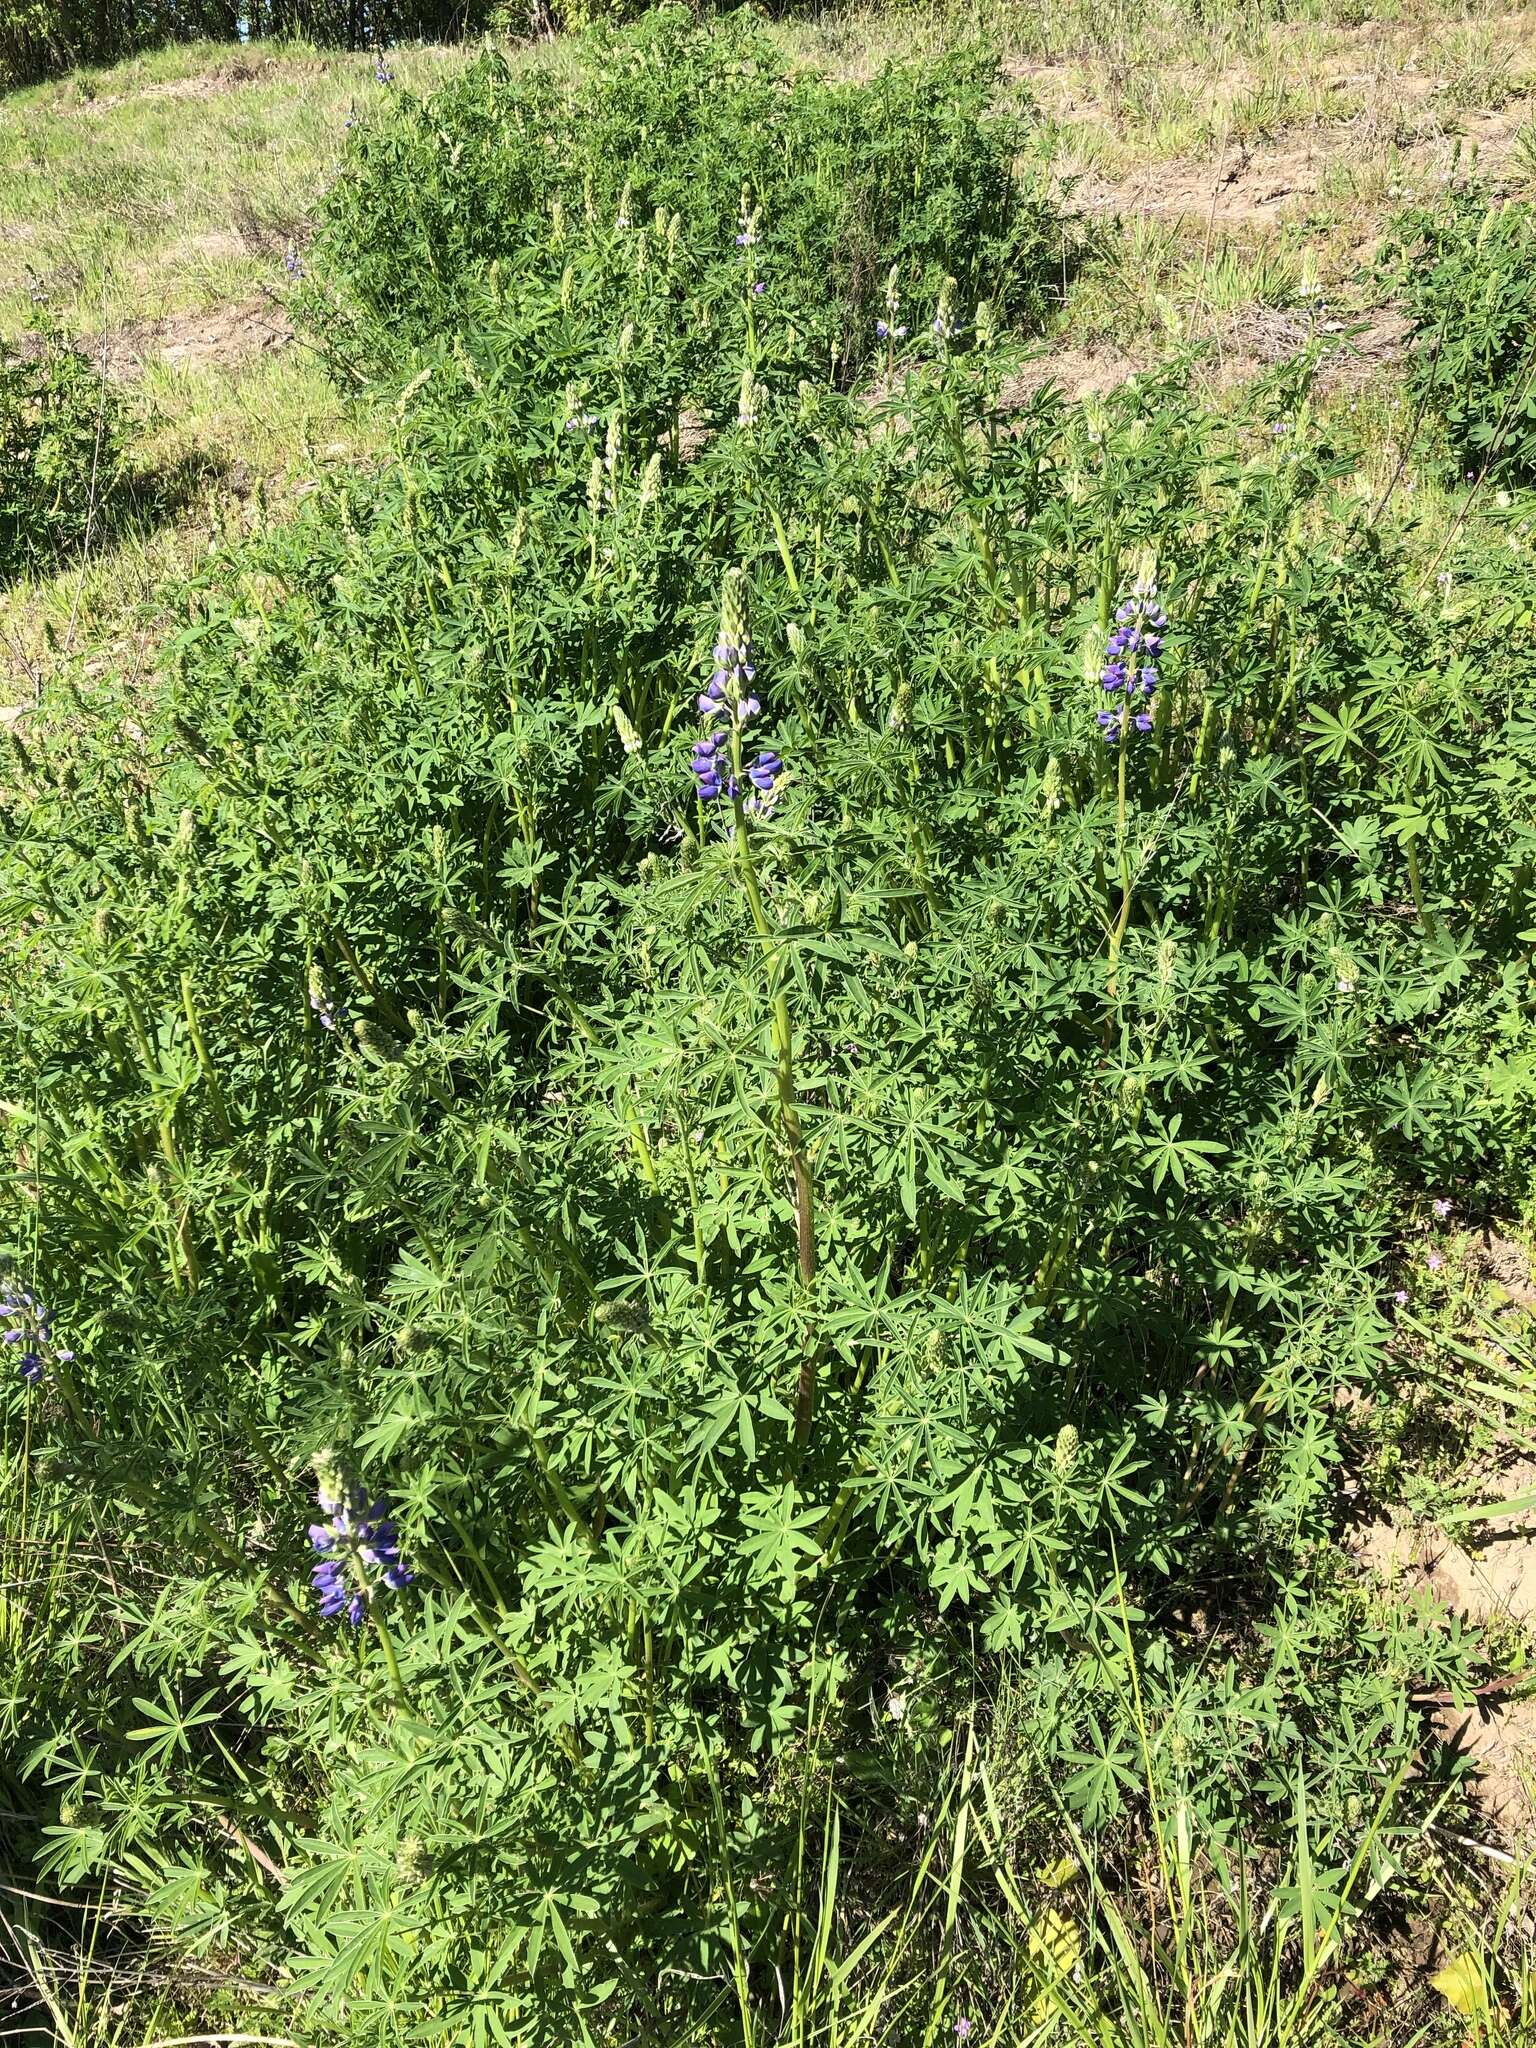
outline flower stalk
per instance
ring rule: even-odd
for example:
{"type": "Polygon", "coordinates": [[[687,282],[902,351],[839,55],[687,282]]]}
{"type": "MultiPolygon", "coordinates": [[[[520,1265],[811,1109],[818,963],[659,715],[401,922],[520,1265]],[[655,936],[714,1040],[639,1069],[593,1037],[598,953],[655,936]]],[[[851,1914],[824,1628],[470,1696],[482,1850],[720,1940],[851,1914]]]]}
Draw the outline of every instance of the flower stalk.
{"type": "MultiPolygon", "coordinates": [[[[701,807],[727,800],[731,807],[734,848],[757,938],[762,948],[770,1004],[776,1091],[780,1124],[791,1167],[799,1276],[806,1289],[814,1283],[817,1267],[813,1179],[800,1116],[795,1069],[793,1028],[784,980],[785,957],[782,938],[766,913],[749,822],[772,810],[784,770],[780,756],[763,748],[748,762],[743,745],[744,730],[762,709],[752,687],[756,672],[747,621],[745,578],[739,567],[728,572],[724,584],[714,672],[696,704],[707,730],[694,745],[691,766],[701,807]]],[[[814,1401],[815,1351],[809,1345],[803,1358],[796,1406],[795,1441],[803,1444],[809,1437],[814,1401]]]]}

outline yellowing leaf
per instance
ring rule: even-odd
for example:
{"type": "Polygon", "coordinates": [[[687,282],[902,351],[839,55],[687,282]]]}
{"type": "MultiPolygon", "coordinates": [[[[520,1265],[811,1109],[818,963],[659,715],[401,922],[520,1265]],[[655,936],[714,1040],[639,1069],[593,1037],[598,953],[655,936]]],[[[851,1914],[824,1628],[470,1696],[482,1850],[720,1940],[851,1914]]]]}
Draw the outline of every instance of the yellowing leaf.
{"type": "Polygon", "coordinates": [[[1064,1856],[1057,1862],[1041,1870],[1038,1874],[1038,1881],[1047,1888],[1056,1889],[1072,1881],[1079,1874],[1079,1865],[1072,1856],[1064,1856]]]}
{"type": "Polygon", "coordinates": [[[1081,1958],[1081,1941],[1076,1925],[1064,1916],[1053,1909],[1045,1912],[1028,1931],[1027,1939],[1031,1955],[1047,1963],[1060,1975],[1069,1975],[1075,1971],[1081,1958]]]}
{"type": "Polygon", "coordinates": [[[1486,2017],[1489,2010],[1489,1991],[1485,1973],[1478,1959],[1469,1952],[1464,1952],[1431,1977],[1431,1984],[1454,2010],[1468,2018],[1486,2017]]]}

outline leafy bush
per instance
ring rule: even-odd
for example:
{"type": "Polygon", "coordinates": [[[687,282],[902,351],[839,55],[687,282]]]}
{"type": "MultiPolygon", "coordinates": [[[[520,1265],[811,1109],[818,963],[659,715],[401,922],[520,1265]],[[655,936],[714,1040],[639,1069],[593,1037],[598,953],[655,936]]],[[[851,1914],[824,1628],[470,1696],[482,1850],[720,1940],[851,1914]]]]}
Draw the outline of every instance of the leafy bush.
{"type": "MultiPolygon", "coordinates": [[[[513,2042],[752,2039],[823,1926],[797,1856],[848,1857],[875,1942],[894,1887],[927,1883],[924,1833],[1000,1668],[997,1753],[1047,1770],[1075,1825],[1103,1829],[1147,1790],[1146,1686],[1167,1732],[1155,1762],[1213,1856],[1242,1842],[1389,1884],[1404,1847],[1361,1823],[1419,1744],[1402,1681],[1459,1685],[1478,1656],[1330,1584],[1325,1552],[1350,1421],[1338,1395],[1390,1382],[1396,1302],[1440,1284],[1397,1249],[1429,1190],[1483,1208],[1530,1145],[1528,1104],[1484,1080],[1491,1044],[1516,1068],[1536,1055],[1516,939],[1530,926],[1536,729],[1511,634],[1429,615],[1393,545],[1333,488],[1355,465],[1312,421],[1299,371],[1218,420],[1169,372],[1081,410],[1046,394],[1010,414],[995,318],[943,284],[942,332],[887,346],[879,396],[834,388],[868,338],[805,375],[817,226],[764,202],[742,262],[714,263],[719,223],[571,208],[500,268],[484,205],[485,241],[430,272],[388,462],[318,488],[291,522],[229,546],[188,593],[159,687],[100,677],[8,741],[0,1087],[12,1160],[3,1214],[13,1374],[0,1408],[25,1484],[19,1542],[52,1560],[0,1704],[7,1747],[48,1807],[36,1864],[51,1886],[100,1883],[196,1953],[271,1973],[315,2037],[513,2042]],[[845,1836],[826,1817],[833,1766],[852,1781],[845,1836]]],[[[979,1914],[1058,1821],[1037,1781],[995,1783],[979,1914]]],[[[371,322],[409,282],[380,229],[343,285],[371,322]]],[[[931,2042],[931,2008],[888,2037],[931,2042]]]]}
{"type": "MultiPolygon", "coordinates": [[[[406,343],[461,329],[482,293],[581,301],[584,314],[616,336],[658,287],[635,267],[652,247],[633,227],[658,219],[672,268],[666,337],[686,380],[707,389],[730,348],[718,316],[736,301],[744,261],[773,302],[777,345],[799,376],[847,378],[872,358],[874,325],[892,277],[905,311],[891,325],[928,324],[948,274],[965,303],[990,298],[1000,318],[1035,320],[1058,293],[1072,246],[1054,207],[1015,168],[1024,132],[1018,120],[989,114],[997,63],[981,53],[951,54],[930,65],[891,66],[867,85],[790,75],[766,30],[745,10],[707,28],[674,7],[656,11],[632,29],[596,29],[580,41],[580,72],[572,83],[488,55],[422,102],[403,95],[390,114],[357,129],[323,212],[313,265],[327,282],[309,311],[343,370],[394,373],[406,343]],[[573,256],[571,234],[584,226],[587,248],[573,256]]],[[[552,364],[559,338],[544,340],[552,364]]]]}
{"type": "Polygon", "coordinates": [[[1518,200],[1494,206],[1485,186],[1471,182],[1451,188],[1434,203],[1408,210],[1398,217],[1383,255],[1390,283],[1400,292],[1413,321],[1414,335],[1408,370],[1409,394],[1442,431],[1456,473],[1496,472],[1527,482],[1536,472],[1536,362],[1530,343],[1536,316],[1536,209],[1518,200]]]}
{"type": "MultiPolygon", "coordinates": [[[[17,1159],[12,1254],[57,1319],[33,1344],[34,1496],[71,1528],[84,1502],[113,1547],[114,1653],[56,1623],[44,1674],[11,1709],[60,1805],[41,1866],[64,1883],[107,1869],[195,1947],[279,1954],[295,1988],[382,2041],[402,2000],[452,2034],[524,2041],[678,2022],[744,1926],[772,1946],[788,1789],[824,1739],[855,1746],[870,1693],[952,1700],[966,1668],[955,1624],[1037,1661],[1037,1729],[1059,1728],[1073,1804],[1099,1823],[1136,1783],[1121,1598],[1145,1616],[1247,1574],[1299,1659],[1298,1572],[1331,1519],[1340,1383],[1372,1388],[1388,1370],[1390,1251],[1401,1206],[1427,1178],[1473,1196],[1500,1143],[1477,1064],[1494,1030],[1530,1037],[1498,960],[1529,916],[1531,828],[1506,767],[1536,749],[1513,675],[1443,660],[1391,557],[1364,530],[1347,551],[1317,526],[1337,465],[1314,436],[1249,448],[1167,380],[1080,415],[1045,399],[1012,421],[991,410],[988,359],[935,354],[884,407],[813,389],[764,403],[687,463],[655,447],[641,368],[589,435],[493,332],[440,356],[404,414],[398,458],[209,570],[172,648],[163,717],[103,685],[11,781],[3,1069],[17,1159]],[[760,698],[787,772],[771,812],[732,823],[689,799],[688,751],[724,582],[744,565],[760,698]],[[394,1500],[415,1585],[378,1598],[356,1639],[312,1618],[300,1586],[308,1459],[336,1449],[394,1500]],[[1171,622],[1150,732],[1107,746],[1095,721],[1106,635],[1132,579],[1155,570],[1171,622]]],[[[1240,1731],[1307,1773],[1338,1823],[1404,1731],[1399,1657],[1357,1619],[1335,1637],[1340,1735],[1263,1664],[1191,1690],[1170,1635],[1151,1659],[1199,1725],[1240,1731]]],[[[1218,1830],[1252,1802],[1205,1751],[1199,1811],[1218,1830]]],[[[60,1610],[98,1596],[66,1565],[60,1610]]]]}
{"type": "Polygon", "coordinates": [[[49,561],[81,543],[100,522],[122,478],[125,435],[122,403],[97,369],[80,351],[49,335],[38,353],[27,355],[0,348],[0,580],[49,561]]]}

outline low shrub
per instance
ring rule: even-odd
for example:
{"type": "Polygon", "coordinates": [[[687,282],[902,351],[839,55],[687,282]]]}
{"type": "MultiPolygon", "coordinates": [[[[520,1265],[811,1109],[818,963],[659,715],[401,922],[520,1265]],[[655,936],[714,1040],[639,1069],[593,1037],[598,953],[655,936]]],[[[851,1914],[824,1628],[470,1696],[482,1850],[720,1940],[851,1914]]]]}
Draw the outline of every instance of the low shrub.
{"type": "Polygon", "coordinates": [[[931,339],[882,406],[821,389],[771,394],[684,461],[613,370],[591,421],[489,331],[439,353],[403,413],[396,458],[209,568],[172,648],[159,712],[105,683],[14,756],[1,883],[10,947],[0,1057],[16,1159],[8,1222],[34,1500],[61,1561],[8,1732],[58,1803],[39,1862],[53,1883],[110,1880],[189,1948],[275,1962],[315,2026],[391,2041],[403,2010],[429,2032],[519,2042],[707,2029],[743,1952],[749,2004],[796,1934],[774,1886],[826,1748],[863,1759],[867,1867],[880,1870],[889,1811],[916,1812],[924,1774],[867,1739],[870,1711],[947,1743],[975,1685],[974,1647],[1030,1659],[1029,1722],[1085,1822],[1105,1825],[1142,1783],[1128,1656],[1180,1707],[1178,1756],[1203,1830],[1286,1836],[1298,1773],[1320,1826],[1348,1831],[1416,1740],[1402,1696],[1409,1661],[1454,1684],[1474,1651],[1299,1597],[1331,1522],[1346,1425],[1335,1396],[1389,1379],[1395,1293],[1431,1290],[1391,1249],[1429,1186],[1478,1203],[1513,1134],[1478,1079],[1485,1046],[1530,1035],[1502,960],[1530,919],[1531,827],[1506,767],[1536,748],[1508,664],[1451,659],[1380,537],[1329,530],[1336,461],[1290,385],[1228,428],[1167,378],[1079,412],[1047,398],[1000,416],[990,356],[931,339]],[[82,1513],[111,1547],[111,1649],[67,1619],[99,1601],[82,1513]],[[1178,1615],[1208,1599],[1227,1609],[1224,1665],[1182,1648],[1178,1615]],[[723,724],[696,705],[715,667],[762,709],[723,724]],[[302,1585],[316,1458],[326,1612],[302,1585]],[[1269,1795],[1221,1762],[1264,1752],[1269,1795]],[[706,794],[734,774],[754,809],[706,794]]]}
{"type": "Polygon", "coordinates": [[[837,99],[759,70],[745,22],[710,43],[670,15],[598,49],[563,159],[534,147],[562,94],[495,70],[363,133],[316,258],[315,320],[372,377],[397,315],[393,440],[374,472],[322,481],[289,522],[224,545],[184,596],[159,676],[60,684],[0,777],[0,1102],[13,1166],[0,1210],[18,1558],[48,1557],[0,1701],[0,1733],[41,1813],[38,1875],[99,1892],[303,2009],[306,2038],[539,2043],[772,2039],[807,1955],[876,1956],[896,1898],[934,1892],[935,1817],[949,1829],[942,1919],[885,2038],[931,2045],[966,1914],[984,1927],[1052,1851],[1170,1794],[1183,1855],[1296,1871],[1305,1924],[1392,1884],[1449,1769],[1423,1750],[1405,1684],[1456,1690],[1481,1655],[1339,1582],[1327,1549],[1355,1416],[1396,1378],[1401,1311],[1439,1299],[1433,1200],[1485,1214],[1530,1146],[1532,1030],[1518,940],[1532,923],[1534,726],[1520,650],[1494,610],[1442,611],[1347,487],[1358,455],[1314,420],[1303,363],[1218,418],[1170,370],[1078,408],[1047,392],[1010,409],[1017,217],[949,153],[954,84],[885,84],[930,111],[939,178],[890,201],[857,287],[833,263],[845,185],[811,176],[799,212],[754,137],[778,107],[868,170],[837,99]]]}
{"type": "Polygon", "coordinates": [[[1072,237],[1045,193],[1018,170],[1024,124],[990,112],[997,62],[983,52],[950,54],[931,64],[891,66],[867,84],[790,74],[769,34],[746,10],[706,27],[672,7],[623,29],[597,28],[579,40],[573,80],[488,55],[422,101],[406,96],[355,131],[321,217],[307,309],[339,368],[353,375],[397,374],[403,345],[465,328],[474,298],[493,288],[509,300],[578,296],[616,337],[656,289],[637,265],[657,262],[657,245],[635,230],[656,221],[675,275],[667,347],[681,354],[686,380],[705,386],[734,352],[717,325],[717,310],[736,301],[744,268],[773,304],[777,342],[804,377],[845,381],[876,356],[874,327],[891,293],[890,326],[928,325],[947,276],[965,304],[990,299],[1000,320],[1035,321],[1056,298],[1072,259],[1072,237]]]}
{"type": "Polygon", "coordinates": [[[1451,469],[1469,478],[1488,471],[1521,483],[1536,475],[1536,359],[1530,343],[1536,315],[1536,209],[1518,200],[1495,205],[1485,185],[1471,181],[1454,186],[1430,204],[1407,209],[1397,219],[1383,253],[1388,282],[1400,294],[1414,322],[1407,377],[1410,396],[1441,433],[1451,469]]]}
{"type": "Polygon", "coordinates": [[[79,350],[53,335],[45,335],[36,354],[0,348],[0,580],[54,561],[101,528],[123,478],[126,441],[125,413],[120,399],[96,367],[79,350]]]}

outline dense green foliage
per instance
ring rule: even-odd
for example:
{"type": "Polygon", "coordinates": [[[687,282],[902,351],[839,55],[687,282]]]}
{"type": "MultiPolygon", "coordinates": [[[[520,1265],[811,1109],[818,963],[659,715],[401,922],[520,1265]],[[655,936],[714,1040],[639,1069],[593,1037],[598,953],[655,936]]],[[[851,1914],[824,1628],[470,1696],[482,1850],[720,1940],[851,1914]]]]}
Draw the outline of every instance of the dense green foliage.
{"type": "Polygon", "coordinates": [[[0,581],[57,558],[101,528],[123,476],[125,425],[123,403],[96,366],[75,348],[49,334],[35,353],[23,354],[0,347],[0,581]]]}
{"type": "Polygon", "coordinates": [[[623,348],[642,364],[645,397],[666,403],[678,394],[707,409],[737,400],[744,264],[763,288],[767,348],[758,374],[843,382],[873,358],[875,318],[891,283],[926,324],[947,274],[967,304],[988,298],[999,317],[1032,322],[1059,293],[1074,247],[1060,216],[1015,166],[1027,132],[1021,120],[988,113],[998,68],[984,53],[955,53],[933,64],[892,66],[864,85],[788,74],[774,42],[746,10],[705,29],[673,8],[650,15],[635,30],[593,32],[575,81],[487,56],[422,102],[403,94],[389,115],[358,130],[322,213],[310,310],[340,371],[374,376],[399,364],[402,344],[479,326],[486,295],[498,302],[505,353],[517,323],[530,377],[585,376],[594,352],[623,348]]]}
{"type": "Polygon", "coordinates": [[[1536,314],[1536,209],[1522,200],[1493,205],[1486,187],[1472,179],[1399,216],[1384,255],[1390,282],[1401,294],[1415,326],[1408,378],[1409,392],[1443,437],[1452,467],[1469,480],[1489,472],[1526,485],[1536,476],[1536,357],[1531,346],[1536,314]]]}
{"type": "MultiPolygon", "coordinates": [[[[1092,1830],[1144,1795],[1149,1692],[1185,1826],[1211,1854],[1302,1842],[1336,1899],[1355,1858],[1388,1885],[1402,1845],[1360,1825],[1420,1746],[1403,1681],[1457,1684],[1477,1652],[1329,1584],[1323,1557],[1349,1425],[1338,1399],[1389,1385],[1395,1294],[1433,1290],[1398,1249],[1434,1191],[1476,1209],[1528,1152],[1535,1045],[1517,939],[1531,924],[1535,733],[1524,669],[1493,617],[1448,627],[1340,481],[1354,463],[1312,420],[1304,364],[1220,420],[1171,371],[1096,405],[1003,407],[1002,306],[1035,304],[1012,189],[957,146],[975,69],[875,83],[949,171],[876,217],[859,282],[824,268],[847,225],[835,179],[739,193],[744,164],[770,178],[744,27],[707,48],[669,17],[599,50],[563,171],[578,195],[557,217],[537,162],[537,93],[485,68],[428,115],[408,105],[358,141],[315,264],[333,346],[377,359],[376,323],[413,317],[390,459],[215,558],[187,595],[157,693],[107,676],[54,701],[46,741],[15,735],[5,785],[0,1086],[12,1166],[2,1217],[12,1272],[54,1310],[37,1386],[10,1377],[0,1404],[52,1562],[0,1704],[0,1732],[47,1811],[36,1866],[51,1886],[103,1882],[194,1950],[278,1975],[308,2031],[366,2041],[756,2040],[807,1930],[787,1869],[834,1756],[850,1782],[841,1839],[871,1927],[909,1871],[954,1751],[1012,1659],[1011,1784],[988,1812],[996,1868],[1016,1879],[1039,1843],[1043,1782],[1092,1830]],[[314,1458],[330,1452],[394,1503],[414,1584],[372,1598],[357,1633],[317,1618],[303,1583],[314,1458]],[[761,717],[787,768],[770,807],[700,804],[687,763],[715,641],[748,604],[761,717]],[[1154,577],[1171,620],[1146,733],[1101,733],[1101,669],[1117,606],[1154,577]],[[895,265],[896,326],[878,395],[847,390],[895,265]],[[647,105],[659,136],[645,194],[627,142],[647,105]]],[[[794,132],[863,148],[838,96],[771,84],[794,132]]]]}

